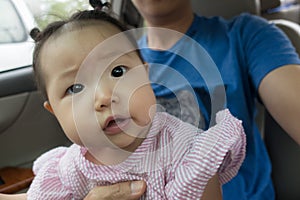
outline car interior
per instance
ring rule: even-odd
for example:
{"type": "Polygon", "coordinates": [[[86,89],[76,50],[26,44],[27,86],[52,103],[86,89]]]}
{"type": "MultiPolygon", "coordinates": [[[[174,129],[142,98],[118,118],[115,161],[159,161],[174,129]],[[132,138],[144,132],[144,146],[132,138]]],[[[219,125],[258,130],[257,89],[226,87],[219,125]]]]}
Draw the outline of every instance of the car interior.
{"type": "MultiPolygon", "coordinates": [[[[72,143],[66,137],[56,119],[47,111],[43,107],[43,100],[35,85],[33,75],[33,71],[31,66],[23,66],[19,68],[0,72],[0,173],[0,193],[16,193],[25,191],[31,182],[33,175],[30,169],[34,160],[40,155],[48,150],[57,146],[67,146],[72,143]]],[[[276,122],[260,103],[257,103],[258,112],[257,121],[261,131],[269,153],[273,168],[272,176],[274,184],[277,200],[300,200],[300,146],[294,142],[276,122]]],[[[197,14],[207,16],[221,16],[228,19],[243,12],[248,12],[262,17],[277,25],[290,39],[300,57],[300,0],[199,0],[192,0],[194,10],[197,14]]],[[[114,10],[122,19],[133,27],[139,27],[143,25],[143,20],[132,4],[130,0],[120,1],[112,1],[114,10]]]]}

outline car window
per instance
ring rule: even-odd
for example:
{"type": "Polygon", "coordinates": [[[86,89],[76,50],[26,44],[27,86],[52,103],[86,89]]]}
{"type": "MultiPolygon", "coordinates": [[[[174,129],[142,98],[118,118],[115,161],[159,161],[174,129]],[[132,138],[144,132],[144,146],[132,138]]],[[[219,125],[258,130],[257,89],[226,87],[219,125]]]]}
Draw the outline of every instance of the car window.
{"type": "Polygon", "coordinates": [[[0,3],[0,43],[12,43],[24,41],[26,38],[26,32],[23,24],[13,4],[8,0],[1,0],[0,3]]]}
{"type": "Polygon", "coordinates": [[[0,73],[22,67],[29,66],[32,64],[32,54],[34,45],[33,41],[29,38],[29,31],[35,26],[35,22],[31,12],[28,9],[24,0],[0,0],[0,73]]]}
{"type": "Polygon", "coordinates": [[[77,10],[91,8],[89,5],[88,0],[47,0],[0,0],[0,75],[7,71],[16,70],[19,68],[30,67],[32,63],[32,55],[34,47],[34,42],[29,35],[29,32],[35,27],[42,29],[48,24],[54,20],[63,19],[64,17],[77,10]]]}

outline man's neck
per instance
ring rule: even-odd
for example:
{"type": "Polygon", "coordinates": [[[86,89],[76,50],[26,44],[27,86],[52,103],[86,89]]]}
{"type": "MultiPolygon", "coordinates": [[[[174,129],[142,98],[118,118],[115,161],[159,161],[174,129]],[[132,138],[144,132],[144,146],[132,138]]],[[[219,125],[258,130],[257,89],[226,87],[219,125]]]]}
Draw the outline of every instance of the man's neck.
{"type": "Polygon", "coordinates": [[[148,34],[148,44],[149,48],[162,50],[166,50],[172,47],[182,36],[188,30],[192,23],[194,18],[194,14],[191,12],[188,13],[184,15],[180,15],[184,17],[178,17],[175,19],[176,16],[171,16],[168,18],[164,18],[164,20],[158,19],[154,19],[147,21],[147,27],[149,27],[147,34],[148,34]]]}

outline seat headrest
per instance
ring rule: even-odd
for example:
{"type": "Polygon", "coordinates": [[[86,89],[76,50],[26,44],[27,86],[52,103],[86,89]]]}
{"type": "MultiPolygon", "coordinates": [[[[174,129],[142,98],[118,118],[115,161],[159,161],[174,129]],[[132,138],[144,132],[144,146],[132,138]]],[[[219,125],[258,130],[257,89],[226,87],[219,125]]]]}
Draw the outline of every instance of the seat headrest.
{"type": "Polygon", "coordinates": [[[275,8],[281,5],[281,1],[279,0],[260,0],[260,4],[261,4],[260,6],[262,11],[265,11],[269,9],[275,8]]]}
{"type": "Polygon", "coordinates": [[[191,0],[192,5],[195,13],[196,13],[203,16],[222,16],[226,18],[230,18],[239,14],[243,12],[246,12],[258,15],[260,15],[260,0],[191,0]]]}

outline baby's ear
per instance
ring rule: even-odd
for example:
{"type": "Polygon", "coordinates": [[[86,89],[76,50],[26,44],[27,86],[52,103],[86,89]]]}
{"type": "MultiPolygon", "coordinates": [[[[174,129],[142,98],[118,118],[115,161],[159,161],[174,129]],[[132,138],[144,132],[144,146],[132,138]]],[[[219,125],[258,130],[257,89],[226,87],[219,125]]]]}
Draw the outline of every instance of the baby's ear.
{"type": "Polygon", "coordinates": [[[45,109],[49,111],[50,113],[54,114],[53,110],[49,102],[50,101],[45,101],[43,105],[45,109]]]}

